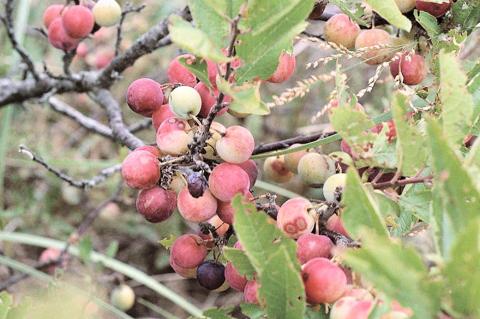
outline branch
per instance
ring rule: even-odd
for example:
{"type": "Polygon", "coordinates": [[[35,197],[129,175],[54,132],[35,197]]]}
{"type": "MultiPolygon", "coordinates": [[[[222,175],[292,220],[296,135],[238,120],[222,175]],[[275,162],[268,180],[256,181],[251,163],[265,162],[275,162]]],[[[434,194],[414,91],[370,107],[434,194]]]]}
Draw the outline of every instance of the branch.
{"type": "Polygon", "coordinates": [[[419,176],[409,178],[401,179],[395,179],[395,178],[390,181],[378,183],[371,183],[372,187],[376,189],[382,189],[391,187],[395,187],[404,186],[409,184],[430,183],[432,182],[433,176],[429,175],[430,176],[417,177],[419,176]]]}
{"type": "Polygon", "coordinates": [[[144,142],[130,132],[124,123],[123,118],[120,107],[118,103],[113,97],[109,91],[104,89],[95,91],[91,96],[106,112],[109,121],[109,125],[112,130],[113,136],[118,142],[132,150],[138,147],[145,145],[144,142]]]}
{"type": "Polygon", "coordinates": [[[138,13],[143,10],[146,6],[147,5],[134,6],[130,3],[126,3],[126,4],[122,12],[120,20],[117,29],[117,36],[115,46],[115,57],[117,57],[118,56],[120,52],[120,48],[122,40],[122,30],[123,24],[125,19],[128,14],[134,12],[138,13]]]}
{"type": "Polygon", "coordinates": [[[294,144],[304,144],[308,143],[313,142],[321,138],[324,138],[336,134],[333,132],[329,133],[317,133],[309,135],[301,136],[294,137],[279,141],[260,145],[256,146],[254,150],[252,155],[254,155],[274,151],[284,149],[294,144]]]}
{"type": "Polygon", "coordinates": [[[103,169],[97,175],[90,179],[75,180],[72,177],[58,169],[51,166],[25,146],[21,145],[19,147],[19,152],[26,155],[33,161],[39,164],[55,175],[62,180],[66,182],[70,185],[76,187],[84,189],[94,187],[102,183],[108,178],[121,170],[121,164],[117,164],[113,166],[103,169]]]}
{"type": "Polygon", "coordinates": [[[23,48],[18,42],[16,38],[15,33],[12,15],[13,13],[13,0],[7,0],[5,4],[5,16],[0,17],[0,20],[4,23],[7,33],[7,35],[11,43],[13,48],[20,56],[22,60],[27,66],[28,71],[31,73],[35,80],[39,80],[39,76],[36,71],[34,65],[33,61],[23,48]]]}

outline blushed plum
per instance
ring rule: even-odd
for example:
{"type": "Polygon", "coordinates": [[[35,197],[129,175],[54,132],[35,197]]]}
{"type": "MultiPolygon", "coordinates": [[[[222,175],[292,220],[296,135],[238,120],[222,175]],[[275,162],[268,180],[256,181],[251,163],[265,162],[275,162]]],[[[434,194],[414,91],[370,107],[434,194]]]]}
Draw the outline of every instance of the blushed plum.
{"type": "Polygon", "coordinates": [[[48,6],[44,12],[43,17],[43,22],[44,26],[48,29],[52,21],[59,17],[61,17],[62,11],[64,10],[65,6],[62,4],[55,4],[48,6]]]}
{"type": "Polygon", "coordinates": [[[250,189],[250,182],[248,174],[243,169],[236,165],[227,163],[221,163],[215,167],[209,177],[209,189],[216,198],[224,202],[229,202],[237,194],[244,194],[250,189]]]}
{"type": "Polygon", "coordinates": [[[351,20],[346,14],[340,13],[332,16],[325,24],[324,35],[327,41],[331,42],[349,49],[355,48],[355,41],[357,37],[360,32],[360,28],[358,24],[351,20]]]}
{"type": "MultiPolygon", "coordinates": [[[[198,116],[205,118],[207,117],[210,111],[216,104],[219,93],[218,89],[214,89],[212,90],[207,87],[203,82],[199,82],[195,87],[201,98],[201,109],[198,116]]],[[[229,107],[223,107],[217,114],[217,116],[224,115],[227,111],[229,107]]],[[[231,101],[231,97],[225,96],[223,102],[225,103],[231,101]]]]}
{"type": "Polygon", "coordinates": [[[230,226],[229,224],[221,220],[217,214],[216,214],[207,221],[207,222],[215,228],[216,232],[219,236],[224,236],[227,232],[229,230],[230,226]]]}
{"type": "Polygon", "coordinates": [[[127,99],[127,103],[132,110],[133,111],[144,116],[151,116],[156,109],[160,108],[163,104],[164,96],[163,91],[161,85],[157,82],[153,80],[146,78],[138,79],[131,83],[127,90],[126,99],[127,99]]]}
{"type": "Polygon", "coordinates": [[[331,250],[334,246],[332,241],[327,236],[308,233],[300,236],[297,240],[297,250],[296,254],[301,264],[304,264],[310,260],[317,257],[322,257],[329,258],[331,254],[331,250]]]}
{"type": "Polygon", "coordinates": [[[407,53],[400,55],[400,57],[390,63],[390,70],[393,77],[395,78],[399,75],[400,71],[402,76],[403,82],[408,85],[414,85],[418,84],[422,82],[426,76],[427,70],[424,58],[420,55],[416,54],[407,53]]]}
{"type": "Polygon", "coordinates": [[[330,319],[368,319],[369,315],[373,308],[373,302],[370,300],[358,300],[352,297],[345,296],[341,298],[335,302],[330,313],[330,319]]]}
{"type": "Polygon", "coordinates": [[[294,55],[289,53],[283,52],[279,57],[279,63],[274,73],[270,77],[267,81],[274,83],[281,83],[287,80],[291,77],[295,70],[296,64],[296,60],[294,55]]]}
{"type": "Polygon", "coordinates": [[[187,185],[186,179],[178,172],[173,175],[170,185],[169,184],[169,189],[173,190],[176,194],[179,194],[187,185]]]}
{"type": "Polygon", "coordinates": [[[374,65],[382,63],[390,60],[393,56],[393,52],[391,46],[393,45],[393,41],[391,35],[387,32],[381,29],[377,29],[373,28],[375,29],[364,30],[360,32],[356,39],[355,43],[355,47],[357,50],[366,48],[371,48],[362,54],[362,58],[364,59],[366,64],[374,65]],[[372,48],[377,46],[379,48],[372,48]]]}
{"type": "Polygon", "coordinates": [[[216,151],[216,150],[215,146],[217,142],[222,136],[226,132],[226,128],[221,123],[214,121],[211,124],[210,129],[211,137],[207,140],[206,145],[204,149],[205,150],[205,154],[203,156],[208,159],[214,160],[218,160],[220,159],[216,151]]]}
{"type": "Polygon", "coordinates": [[[242,168],[248,175],[250,180],[250,184],[252,187],[254,186],[258,176],[258,171],[257,166],[254,160],[248,160],[244,162],[236,165],[242,168]]]}
{"type": "Polygon", "coordinates": [[[153,187],[153,188],[140,191],[137,197],[136,204],[137,211],[148,221],[154,223],[158,223],[167,220],[173,213],[176,207],[176,196],[175,192],[167,190],[157,186],[153,187]]]}
{"type": "Polygon", "coordinates": [[[177,203],[179,212],[182,216],[182,217],[188,221],[195,222],[205,222],[216,214],[217,208],[217,200],[213,196],[209,190],[205,190],[201,197],[195,198],[189,193],[188,187],[185,187],[178,195],[177,203]]]}
{"type": "MultiPolygon", "coordinates": [[[[308,153],[308,151],[306,150],[302,150],[297,152],[289,153],[284,155],[284,162],[287,169],[293,173],[298,173],[298,164],[300,160],[304,155],[308,153]]],[[[294,144],[289,148],[294,148],[299,146],[302,144],[294,144]]]]}
{"type": "Polygon", "coordinates": [[[157,157],[158,158],[162,155],[160,151],[156,146],[150,145],[146,145],[139,147],[134,150],[140,151],[141,150],[149,152],[153,155],[157,157]]]}
{"type": "Polygon", "coordinates": [[[70,37],[66,32],[63,25],[62,18],[57,16],[49,25],[48,30],[48,39],[51,45],[58,49],[66,51],[70,51],[76,48],[80,40],[70,37]]]}
{"type": "Polygon", "coordinates": [[[189,124],[184,120],[179,119],[175,118],[169,118],[162,123],[157,131],[156,138],[157,145],[162,153],[173,155],[180,155],[186,153],[188,150],[188,146],[192,141],[193,137],[191,133],[191,129],[189,124]]]}
{"type": "Polygon", "coordinates": [[[328,230],[334,231],[343,235],[349,237],[349,235],[345,228],[341,219],[338,215],[332,215],[327,221],[327,222],[326,226],[328,230]]]}
{"type": "MultiPolygon", "coordinates": [[[[39,258],[39,262],[42,263],[48,263],[53,262],[59,259],[61,252],[59,249],[53,248],[46,248],[41,254],[39,258]]],[[[46,269],[49,274],[54,274],[55,272],[56,266],[57,265],[53,264],[49,266],[46,269]]],[[[64,259],[62,262],[62,267],[66,266],[67,261],[64,259]]]]}
{"type": "Polygon", "coordinates": [[[169,98],[169,102],[170,110],[178,117],[184,119],[188,119],[193,116],[197,116],[201,110],[202,102],[200,94],[194,88],[187,86],[181,86],[176,88],[170,93],[169,98]]]}
{"type": "Polygon", "coordinates": [[[288,236],[296,239],[297,238],[304,234],[310,233],[313,229],[314,225],[314,218],[309,214],[308,209],[312,207],[311,202],[306,199],[302,198],[294,198],[286,201],[280,208],[278,212],[277,219],[277,226],[288,236]]]}
{"type": "Polygon", "coordinates": [[[227,162],[231,163],[238,164],[242,163],[248,160],[252,154],[255,146],[255,142],[253,137],[249,130],[241,126],[232,126],[228,127],[224,135],[218,140],[216,144],[216,148],[217,152],[221,158],[227,162]]]}
{"type": "Polygon", "coordinates": [[[230,261],[226,264],[224,276],[225,274],[225,279],[233,289],[238,291],[243,292],[247,283],[247,281],[246,277],[241,275],[233,265],[230,261]]]}
{"type": "Polygon", "coordinates": [[[452,0],[445,0],[445,2],[439,3],[427,0],[416,0],[416,9],[420,11],[424,11],[438,18],[442,16],[449,11],[452,4],[452,0]]]}
{"type": "Polygon", "coordinates": [[[299,176],[304,183],[311,186],[318,186],[324,183],[327,179],[331,175],[335,174],[335,162],[329,157],[325,155],[311,152],[305,155],[301,158],[298,164],[298,172],[299,176]]]}
{"type": "Polygon", "coordinates": [[[110,49],[104,49],[106,50],[101,50],[95,54],[94,58],[94,62],[95,68],[99,70],[104,68],[108,66],[110,64],[114,57],[114,52],[110,49]]]}
{"type": "Polygon", "coordinates": [[[76,5],[69,7],[63,12],[62,19],[63,25],[67,34],[73,38],[83,38],[89,35],[93,29],[94,25],[94,18],[92,13],[87,7],[79,5],[76,5]]]}
{"type": "MultiPolygon", "coordinates": [[[[234,221],[235,210],[233,208],[231,204],[231,202],[226,202],[218,201],[217,214],[219,218],[223,221],[228,224],[233,225],[234,221]]],[[[248,191],[244,197],[244,201],[247,202],[252,201],[255,197],[249,192],[248,191]]]]}
{"type": "Polygon", "coordinates": [[[122,164],[122,176],[127,185],[132,188],[139,189],[147,189],[156,185],[160,178],[160,168],[158,158],[149,152],[142,150],[134,150],[125,158],[122,164]]]}
{"type": "Polygon", "coordinates": [[[284,183],[289,181],[293,178],[293,173],[286,167],[284,155],[279,155],[281,156],[269,157],[264,162],[263,168],[266,179],[270,180],[277,183],[284,183]]]}
{"type": "Polygon", "coordinates": [[[181,267],[174,263],[174,262],[171,255],[170,254],[169,261],[170,265],[174,272],[181,276],[181,277],[189,279],[194,278],[196,278],[197,267],[189,268],[185,268],[181,267]]]}
{"type": "Polygon", "coordinates": [[[244,290],[244,300],[246,303],[255,304],[259,304],[258,292],[259,286],[256,280],[251,280],[246,283],[244,290]]]}
{"type": "Polygon", "coordinates": [[[178,237],[174,242],[171,248],[171,257],[174,264],[179,266],[183,268],[190,269],[198,267],[203,261],[207,255],[208,251],[202,239],[198,235],[190,234],[185,234],[178,237]]]}
{"type": "Polygon", "coordinates": [[[161,124],[166,120],[171,117],[175,117],[176,116],[170,109],[170,108],[168,104],[163,104],[163,105],[156,109],[152,114],[152,121],[155,131],[157,131],[161,124]]]}
{"type": "Polygon", "coordinates": [[[196,58],[192,55],[188,54],[184,54],[177,57],[171,61],[168,67],[167,71],[167,75],[170,83],[175,84],[179,84],[191,87],[193,88],[197,83],[196,76],[192,73],[179,62],[179,58],[186,58],[187,63],[196,58]]]}
{"type": "Polygon", "coordinates": [[[304,283],[308,302],[312,304],[317,304],[332,303],[338,300],[342,296],[346,289],[347,285],[347,279],[345,274],[341,268],[329,260],[325,258],[318,257],[310,260],[302,268],[302,276],[304,283]]]}

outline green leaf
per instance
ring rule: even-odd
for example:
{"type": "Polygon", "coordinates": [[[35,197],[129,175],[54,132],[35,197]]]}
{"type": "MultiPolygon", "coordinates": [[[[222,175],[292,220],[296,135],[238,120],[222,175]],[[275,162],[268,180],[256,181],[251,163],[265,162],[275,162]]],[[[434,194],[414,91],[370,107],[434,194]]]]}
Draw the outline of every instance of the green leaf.
{"type": "Polygon", "coordinates": [[[410,31],[412,26],[411,21],[402,14],[398,8],[396,4],[395,0],[366,0],[365,2],[370,5],[375,12],[376,12],[391,24],[395,26],[408,32],[410,31]]]}
{"type": "Polygon", "coordinates": [[[432,191],[422,184],[417,184],[415,185],[408,185],[403,191],[399,199],[399,203],[401,210],[408,213],[416,216],[420,219],[425,222],[430,222],[430,205],[432,198],[432,191]]]}
{"type": "Polygon", "coordinates": [[[347,179],[342,201],[345,206],[342,216],[342,219],[347,230],[355,238],[359,238],[361,233],[362,229],[367,228],[371,231],[381,236],[388,237],[388,233],[377,204],[371,194],[365,188],[361,182],[360,178],[355,170],[347,170],[347,179]]]}
{"type": "Polygon", "coordinates": [[[480,21],[480,0],[458,0],[453,4],[452,9],[453,22],[458,25],[464,30],[470,31],[475,28],[480,21]]]}
{"type": "Polygon", "coordinates": [[[355,153],[360,154],[371,148],[377,136],[368,130],[376,124],[363,112],[358,111],[347,105],[341,105],[332,110],[332,114],[330,118],[331,123],[334,128],[349,145],[355,153]]]}
{"type": "Polygon", "coordinates": [[[300,267],[296,255],[296,243],[291,239],[285,236],[275,225],[275,221],[262,212],[258,212],[254,205],[243,203],[240,196],[236,196],[231,204],[235,210],[235,216],[234,227],[238,238],[246,254],[257,273],[257,279],[260,286],[259,290],[260,302],[266,309],[267,317],[272,318],[303,318],[305,311],[305,293],[302,279],[300,273],[300,267]]]}
{"type": "Polygon", "coordinates": [[[86,263],[90,261],[90,255],[93,250],[93,245],[90,237],[84,237],[79,243],[79,257],[86,263]]]}
{"type": "Polygon", "coordinates": [[[182,65],[195,75],[198,79],[210,88],[212,88],[212,86],[209,79],[208,70],[207,64],[205,60],[197,58],[193,60],[182,57],[182,58],[179,59],[180,64],[182,65]]]}
{"type": "Polygon", "coordinates": [[[439,56],[440,68],[440,99],[442,106],[442,112],[441,117],[443,125],[443,130],[447,141],[454,145],[460,146],[472,125],[473,105],[473,99],[466,86],[467,80],[466,76],[462,70],[458,61],[453,53],[446,53],[442,51],[439,56]]]}
{"type": "Polygon", "coordinates": [[[3,292],[0,292],[0,319],[7,319],[8,314],[12,308],[13,304],[13,297],[5,291],[1,291],[3,292]]]}
{"type": "Polygon", "coordinates": [[[113,259],[118,251],[119,246],[118,241],[115,240],[110,243],[106,250],[105,255],[113,259]]]}
{"type": "Polygon", "coordinates": [[[245,9],[239,26],[242,32],[238,38],[239,42],[236,48],[236,53],[241,59],[243,63],[236,73],[236,78],[239,83],[258,78],[263,79],[267,79],[276,69],[281,52],[291,49],[293,38],[306,28],[306,24],[305,20],[312,10],[314,2],[313,0],[278,0],[274,1],[256,0],[248,1],[248,5],[245,9]]]}
{"type": "Polygon", "coordinates": [[[240,306],[242,313],[250,319],[258,319],[266,317],[263,311],[258,305],[252,304],[241,304],[240,306]]]}
{"type": "Polygon", "coordinates": [[[407,119],[407,97],[400,93],[394,95],[392,107],[392,112],[395,124],[397,135],[397,153],[398,163],[401,163],[400,169],[404,175],[411,176],[419,172],[426,164],[425,144],[424,139],[415,127],[409,125],[407,119]]]}
{"type": "Polygon", "coordinates": [[[404,247],[396,243],[385,237],[369,232],[365,232],[362,241],[362,248],[354,250],[349,250],[343,255],[345,262],[357,272],[361,273],[364,278],[382,292],[392,299],[396,300],[401,304],[410,307],[414,312],[414,318],[422,319],[429,318],[434,318],[440,307],[440,291],[439,286],[428,280],[428,272],[419,255],[411,248],[404,247]]]}
{"type": "Polygon", "coordinates": [[[252,265],[245,253],[241,250],[229,247],[224,247],[223,252],[225,257],[233,264],[235,268],[241,275],[245,275],[250,280],[252,280],[255,273],[255,270],[252,265]]]}
{"type": "Polygon", "coordinates": [[[436,18],[430,14],[424,11],[420,11],[416,10],[414,12],[414,16],[416,20],[425,30],[428,34],[431,39],[435,40],[437,36],[441,33],[441,29],[436,18]]]}
{"type": "Polygon", "coordinates": [[[471,222],[464,232],[458,236],[451,253],[451,257],[444,268],[444,272],[450,291],[454,309],[466,317],[473,318],[480,318],[480,308],[478,304],[480,297],[480,221],[478,218],[471,222]]]}
{"type": "Polygon", "coordinates": [[[240,6],[245,0],[188,0],[188,6],[196,26],[206,34],[207,34],[210,40],[215,43],[216,46],[222,48],[228,45],[230,33],[230,25],[229,20],[235,17],[239,12],[240,6]]]}
{"type": "Polygon", "coordinates": [[[209,60],[220,63],[230,61],[222,52],[221,49],[215,43],[211,41],[208,35],[201,30],[194,27],[188,22],[176,15],[172,15],[169,19],[168,29],[172,42],[173,42],[183,49],[196,55],[209,60]]]}
{"type": "Polygon", "coordinates": [[[232,319],[234,318],[229,315],[229,312],[231,312],[231,309],[214,308],[206,310],[204,313],[203,313],[206,318],[213,319],[232,319]]]}
{"type": "MultiPolygon", "coordinates": [[[[463,231],[478,215],[480,211],[480,194],[476,187],[473,179],[463,167],[461,162],[455,153],[445,142],[445,136],[437,122],[430,120],[427,126],[427,130],[430,142],[431,154],[437,194],[433,194],[436,198],[437,203],[435,207],[441,211],[434,211],[441,231],[449,230],[449,233],[453,231],[453,239],[458,233],[463,231]]],[[[447,255],[449,251],[449,245],[443,245],[443,250],[447,255]]]]}
{"type": "Polygon", "coordinates": [[[233,86],[228,82],[221,78],[217,78],[217,86],[220,91],[232,98],[232,101],[229,105],[229,109],[230,109],[239,113],[248,114],[252,114],[263,115],[271,113],[269,109],[266,105],[261,99],[260,92],[260,82],[252,83],[246,83],[240,86],[233,86]]]}
{"type": "Polygon", "coordinates": [[[330,0],[330,2],[338,7],[342,12],[346,14],[354,21],[360,25],[366,26],[370,25],[364,20],[365,12],[363,5],[362,0],[330,0]]]}
{"type": "Polygon", "coordinates": [[[166,249],[170,249],[174,242],[177,238],[179,236],[176,236],[172,234],[171,234],[168,236],[158,242],[166,249]]]}

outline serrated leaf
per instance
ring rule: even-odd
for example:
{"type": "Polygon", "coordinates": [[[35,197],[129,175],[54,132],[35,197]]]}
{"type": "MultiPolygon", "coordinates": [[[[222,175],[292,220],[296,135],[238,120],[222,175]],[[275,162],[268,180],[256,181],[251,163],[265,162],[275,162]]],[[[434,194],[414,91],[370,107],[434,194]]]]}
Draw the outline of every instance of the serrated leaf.
{"type": "Polygon", "coordinates": [[[395,0],[366,0],[365,2],[370,5],[375,12],[376,12],[391,24],[395,26],[408,32],[410,31],[412,26],[411,21],[402,14],[398,8],[396,4],[395,0]]]}
{"type": "Polygon", "coordinates": [[[377,136],[369,131],[369,129],[375,126],[374,122],[363,112],[355,110],[350,107],[341,105],[333,109],[330,118],[330,122],[334,128],[349,145],[356,154],[361,154],[370,148],[373,144],[377,136]]]}
{"type": "Polygon", "coordinates": [[[222,53],[221,48],[217,46],[214,42],[212,42],[208,35],[201,30],[192,26],[189,22],[183,20],[180,16],[172,15],[169,19],[168,24],[169,34],[172,41],[173,42],[183,49],[197,56],[216,62],[220,63],[229,61],[229,59],[222,53]]]}
{"type": "Polygon", "coordinates": [[[354,250],[347,250],[343,256],[345,262],[356,271],[362,274],[365,279],[376,287],[377,290],[384,293],[392,299],[396,300],[401,304],[410,307],[414,312],[413,318],[421,319],[430,318],[434,318],[440,307],[440,287],[428,280],[428,272],[420,257],[412,248],[404,247],[392,241],[388,238],[367,231],[363,236],[362,243],[362,248],[354,250]]]}
{"type": "Polygon", "coordinates": [[[366,15],[365,14],[364,8],[362,4],[362,0],[347,0],[349,1],[341,0],[330,0],[330,2],[338,7],[342,12],[346,14],[354,21],[360,25],[364,26],[368,26],[368,23],[362,18],[366,15]]]}
{"type": "Polygon", "coordinates": [[[189,8],[196,26],[206,34],[208,35],[209,39],[215,43],[218,48],[226,47],[228,43],[230,34],[230,25],[229,20],[235,17],[239,12],[240,6],[245,0],[188,0],[188,6],[189,8]]]}
{"type": "Polygon", "coordinates": [[[451,253],[451,257],[444,269],[444,274],[448,283],[451,295],[453,305],[453,309],[467,317],[472,318],[480,318],[480,308],[478,304],[480,297],[480,221],[477,217],[476,221],[471,221],[470,225],[466,228],[464,232],[458,236],[451,253]]]}
{"type": "Polygon", "coordinates": [[[355,170],[347,170],[347,179],[342,201],[345,206],[345,208],[342,214],[342,219],[347,230],[354,238],[359,238],[361,233],[362,229],[367,228],[372,232],[385,237],[389,235],[377,204],[371,194],[367,191],[362,183],[358,174],[355,170]]]}
{"type": "Polygon", "coordinates": [[[454,53],[446,53],[442,51],[439,56],[440,78],[440,91],[439,95],[442,106],[442,112],[441,117],[443,125],[443,130],[447,141],[454,145],[460,146],[472,125],[473,105],[473,99],[466,87],[467,79],[458,62],[454,53]]]}
{"type": "Polygon", "coordinates": [[[179,236],[176,236],[172,234],[171,234],[168,236],[158,242],[167,250],[171,248],[174,242],[177,238],[179,236]]]}
{"type": "Polygon", "coordinates": [[[241,250],[229,247],[224,247],[223,250],[224,255],[234,266],[237,271],[242,275],[247,276],[247,279],[252,280],[255,274],[255,270],[252,265],[245,253],[241,250]]]}
{"type": "Polygon", "coordinates": [[[187,59],[183,57],[179,59],[180,64],[184,66],[186,68],[197,77],[200,81],[204,83],[207,87],[212,88],[212,86],[209,79],[208,71],[208,67],[206,61],[202,59],[197,58],[193,61],[187,61],[187,59]]]}
{"type": "Polygon", "coordinates": [[[312,10],[314,2],[313,0],[279,0],[273,1],[253,0],[248,2],[247,6],[240,22],[240,27],[243,33],[238,37],[239,43],[236,47],[236,52],[243,62],[242,66],[236,71],[236,78],[239,83],[258,78],[263,79],[267,79],[275,70],[278,64],[278,59],[282,51],[289,51],[294,37],[304,30],[306,24],[305,20],[312,10]]]}
{"type": "Polygon", "coordinates": [[[12,308],[13,304],[13,298],[10,294],[5,291],[1,291],[3,292],[0,292],[0,319],[7,319],[9,313],[12,308]]]}
{"type": "Polygon", "coordinates": [[[463,231],[467,225],[477,217],[480,210],[480,194],[476,187],[473,179],[463,167],[461,161],[452,149],[444,142],[445,138],[438,123],[430,119],[427,128],[432,160],[432,165],[435,177],[434,200],[436,211],[434,211],[438,225],[442,233],[442,239],[448,238],[448,242],[444,242],[442,246],[445,254],[449,253],[449,246],[459,232],[463,231]],[[451,235],[446,237],[446,232],[451,235]]]}
{"type": "Polygon", "coordinates": [[[435,40],[437,36],[441,33],[441,29],[436,18],[430,14],[424,11],[422,11],[414,10],[414,16],[416,20],[427,32],[429,36],[432,40],[435,40]]]}
{"type": "Polygon", "coordinates": [[[407,97],[400,93],[394,95],[392,106],[392,112],[397,134],[397,162],[401,163],[401,167],[399,167],[404,175],[409,176],[414,175],[426,166],[426,156],[424,139],[415,127],[408,124],[407,118],[407,97]]]}
{"type": "Polygon", "coordinates": [[[303,318],[305,311],[305,293],[302,279],[300,275],[300,266],[296,256],[296,243],[291,239],[285,236],[276,226],[274,221],[264,213],[257,211],[254,205],[250,203],[243,203],[240,196],[236,196],[233,200],[232,205],[235,210],[235,216],[234,227],[238,238],[246,254],[257,273],[257,279],[260,285],[259,293],[261,305],[265,307],[268,318],[303,318]]]}
{"type": "Polygon", "coordinates": [[[418,184],[416,185],[408,185],[403,191],[399,199],[399,203],[401,210],[408,213],[416,216],[425,222],[430,222],[430,205],[432,198],[432,191],[422,184],[418,184]]]}
{"type": "Polygon", "coordinates": [[[269,109],[266,105],[261,99],[260,92],[260,82],[252,83],[246,83],[240,86],[234,86],[225,80],[221,78],[217,78],[217,86],[220,91],[232,98],[232,101],[229,105],[229,109],[230,109],[239,113],[248,114],[266,115],[270,113],[269,109]]]}

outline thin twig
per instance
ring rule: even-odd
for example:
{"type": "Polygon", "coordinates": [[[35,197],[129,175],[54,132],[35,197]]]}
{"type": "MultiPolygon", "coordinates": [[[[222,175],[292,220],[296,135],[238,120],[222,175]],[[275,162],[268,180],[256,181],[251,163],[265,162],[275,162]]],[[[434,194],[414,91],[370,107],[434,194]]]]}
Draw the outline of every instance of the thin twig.
{"type": "Polygon", "coordinates": [[[129,2],[128,1],[125,5],[123,10],[121,16],[119,23],[117,27],[117,36],[115,46],[115,57],[119,56],[122,39],[122,29],[124,21],[126,17],[129,13],[136,12],[138,13],[142,11],[146,6],[147,5],[134,6],[129,2]]]}
{"type": "Polygon", "coordinates": [[[121,164],[117,164],[113,166],[103,169],[95,176],[93,178],[89,179],[76,180],[67,174],[58,169],[53,167],[47,163],[41,158],[35,154],[29,149],[21,144],[19,147],[19,152],[29,157],[33,161],[39,164],[55,175],[62,180],[66,182],[70,185],[79,188],[85,189],[97,186],[103,182],[108,178],[115,174],[121,170],[121,164]]]}

